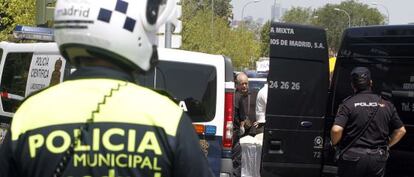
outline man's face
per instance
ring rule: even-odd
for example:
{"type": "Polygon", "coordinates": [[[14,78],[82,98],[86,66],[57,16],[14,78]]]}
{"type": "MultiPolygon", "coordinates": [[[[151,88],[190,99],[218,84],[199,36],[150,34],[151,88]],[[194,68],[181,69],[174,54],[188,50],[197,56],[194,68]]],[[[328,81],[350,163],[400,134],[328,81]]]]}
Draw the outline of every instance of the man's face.
{"type": "Polygon", "coordinates": [[[241,93],[246,94],[248,93],[248,80],[247,76],[243,76],[245,75],[238,77],[238,89],[241,93]]]}

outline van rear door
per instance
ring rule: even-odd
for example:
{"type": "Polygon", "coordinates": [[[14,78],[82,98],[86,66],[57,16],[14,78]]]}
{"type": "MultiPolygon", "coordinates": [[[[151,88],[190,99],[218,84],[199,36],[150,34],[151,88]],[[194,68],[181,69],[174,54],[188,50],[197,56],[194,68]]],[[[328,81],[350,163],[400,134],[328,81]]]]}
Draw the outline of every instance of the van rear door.
{"type": "Polygon", "coordinates": [[[232,72],[233,72],[230,60],[222,56],[202,53],[171,49],[159,49],[159,61],[155,69],[140,76],[139,81],[140,85],[155,89],[159,92],[168,94],[189,116],[194,124],[197,133],[199,134],[201,147],[208,159],[210,166],[217,177],[222,173],[230,173],[232,168],[231,163],[231,142],[232,132],[226,131],[232,127],[232,120],[226,121],[226,103],[231,103],[229,106],[232,114],[234,86],[232,72]],[[229,99],[229,102],[224,101],[229,99]]]}
{"type": "Polygon", "coordinates": [[[315,176],[319,176],[321,168],[321,159],[323,143],[324,117],[326,110],[327,95],[329,80],[328,50],[327,49],[325,30],[318,28],[307,26],[277,23],[272,23],[270,33],[270,65],[268,83],[269,89],[268,93],[266,113],[266,120],[262,156],[262,163],[261,176],[265,177],[278,176],[282,177],[315,176]]]}
{"type": "MultiPolygon", "coordinates": [[[[401,119],[404,123],[408,133],[403,138],[397,145],[391,148],[391,152],[386,171],[388,176],[413,176],[414,170],[414,105],[414,25],[399,25],[397,26],[381,26],[354,28],[348,29],[344,32],[342,43],[337,58],[332,84],[330,89],[331,91],[327,122],[331,125],[336,112],[340,103],[348,96],[353,93],[350,85],[349,74],[354,67],[361,66],[367,67],[370,69],[373,82],[373,89],[374,93],[381,94],[388,99],[394,104],[401,119]]],[[[332,155],[326,156],[326,160],[325,164],[332,165],[331,159],[332,155]]]]}

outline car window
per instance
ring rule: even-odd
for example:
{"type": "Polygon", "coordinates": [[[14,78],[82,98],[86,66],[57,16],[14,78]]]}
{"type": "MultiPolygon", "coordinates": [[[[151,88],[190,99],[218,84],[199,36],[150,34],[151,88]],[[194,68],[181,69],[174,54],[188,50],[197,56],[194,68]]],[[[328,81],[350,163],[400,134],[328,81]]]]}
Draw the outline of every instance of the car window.
{"type": "Polygon", "coordinates": [[[261,81],[259,80],[249,80],[249,90],[253,92],[257,92],[263,87],[266,82],[266,80],[261,81]]]}
{"type": "Polygon", "coordinates": [[[141,77],[139,80],[140,84],[168,92],[171,96],[187,113],[189,115],[193,122],[207,122],[213,120],[215,116],[216,108],[217,81],[216,68],[210,65],[192,64],[188,63],[164,61],[159,61],[157,67],[152,71],[141,77]]]}
{"type": "Polygon", "coordinates": [[[27,83],[28,73],[33,53],[8,53],[6,57],[0,86],[1,90],[1,99],[4,112],[15,112],[23,99],[24,99],[26,86],[27,83]]]}

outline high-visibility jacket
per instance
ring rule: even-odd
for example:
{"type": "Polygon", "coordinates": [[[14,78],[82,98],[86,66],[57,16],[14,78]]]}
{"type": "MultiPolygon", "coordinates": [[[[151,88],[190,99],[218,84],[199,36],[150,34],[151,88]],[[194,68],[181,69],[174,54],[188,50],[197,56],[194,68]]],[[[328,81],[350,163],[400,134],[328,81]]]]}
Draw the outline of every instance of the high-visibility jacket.
{"type": "Polygon", "coordinates": [[[175,103],[166,97],[160,95],[153,91],[130,82],[129,76],[120,72],[106,68],[94,67],[78,69],[69,80],[40,92],[27,99],[19,108],[12,120],[11,131],[7,136],[3,145],[0,150],[0,176],[39,177],[65,176],[80,177],[92,176],[97,177],[125,177],[129,176],[150,177],[191,177],[198,177],[211,176],[212,174],[207,161],[199,145],[198,138],[189,119],[175,103]]]}

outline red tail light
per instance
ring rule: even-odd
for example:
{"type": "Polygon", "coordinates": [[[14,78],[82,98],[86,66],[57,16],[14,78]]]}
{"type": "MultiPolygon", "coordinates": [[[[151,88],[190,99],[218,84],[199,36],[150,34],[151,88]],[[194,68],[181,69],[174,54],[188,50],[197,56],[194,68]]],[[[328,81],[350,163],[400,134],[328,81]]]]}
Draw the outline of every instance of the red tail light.
{"type": "Polygon", "coordinates": [[[230,150],[232,148],[233,140],[233,115],[234,109],[233,111],[234,105],[234,93],[232,92],[226,92],[225,95],[225,104],[224,117],[225,115],[224,122],[223,142],[223,148],[226,149],[230,150]]]}
{"type": "Polygon", "coordinates": [[[8,99],[9,97],[8,93],[5,91],[4,91],[0,93],[0,95],[3,99],[4,98],[8,99]]]}

